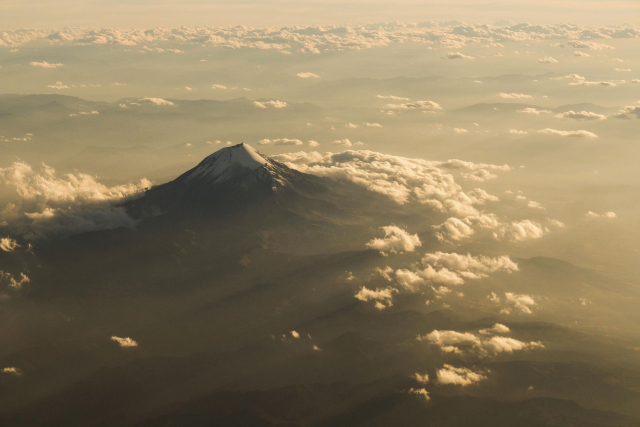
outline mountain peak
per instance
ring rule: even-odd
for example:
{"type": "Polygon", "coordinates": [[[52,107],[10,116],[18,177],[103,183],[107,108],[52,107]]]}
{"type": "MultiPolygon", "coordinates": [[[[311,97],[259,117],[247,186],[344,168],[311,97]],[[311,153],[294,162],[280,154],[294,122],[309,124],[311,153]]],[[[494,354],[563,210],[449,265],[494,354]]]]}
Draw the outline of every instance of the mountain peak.
{"type": "Polygon", "coordinates": [[[251,146],[243,142],[233,146],[223,148],[212,154],[210,157],[214,156],[220,159],[222,158],[233,163],[238,163],[253,170],[265,165],[268,161],[251,146]]]}
{"type": "Polygon", "coordinates": [[[242,143],[233,146],[225,147],[204,158],[197,166],[170,182],[147,190],[144,197],[131,201],[126,204],[129,213],[135,217],[139,217],[172,211],[190,214],[196,211],[217,211],[223,213],[231,213],[248,206],[287,199],[314,194],[323,191],[325,187],[320,178],[299,172],[271,159],[267,156],[260,153],[248,144],[242,143]]]}
{"type": "Polygon", "coordinates": [[[242,143],[232,146],[223,148],[208,156],[195,168],[188,173],[187,180],[192,181],[196,180],[214,183],[220,182],[227,179],[232,175],[237,174],[238,169],[248,170],[252,172],[268,164],[268,160],[264,157],[248,144],[242,143]]]}

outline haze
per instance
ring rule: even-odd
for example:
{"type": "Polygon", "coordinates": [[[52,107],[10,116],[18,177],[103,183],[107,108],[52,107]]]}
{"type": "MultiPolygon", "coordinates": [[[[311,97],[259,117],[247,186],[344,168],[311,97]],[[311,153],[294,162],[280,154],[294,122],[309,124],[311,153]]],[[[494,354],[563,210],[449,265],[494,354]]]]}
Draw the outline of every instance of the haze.
{"type": "Polygon", "coordinates": [[[640,426],[640,314],[640,169],[640,25],[637,1],[300,2],[148,1],[3,1],[0,10],[0,424],[16,426],[419,426],[508,426],[519,425],[640,426]]]}

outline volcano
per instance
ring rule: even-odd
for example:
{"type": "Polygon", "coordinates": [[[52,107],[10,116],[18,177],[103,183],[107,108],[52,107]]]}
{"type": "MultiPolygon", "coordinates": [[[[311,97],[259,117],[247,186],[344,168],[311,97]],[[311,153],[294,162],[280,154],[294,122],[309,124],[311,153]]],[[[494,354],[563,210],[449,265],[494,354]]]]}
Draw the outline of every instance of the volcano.
{"type": "Polygon", "coordinates": [[[149,189],[142,198],[131,201],[125,205],[129,214],[138,219],[153,216],[182,217],[180,218],[198,216],[229,217],[248,210],[261,211],[277,209],[291,209],[295,204],[299,210],[302,201],[308,203],[319,200],[328,190],[327,180],[319,177],[299,172],[260,153],[248,144],[242,143],[234,146],[222,148],[204,159],[197,166],[181,175],[171,182],[149,189]]]}

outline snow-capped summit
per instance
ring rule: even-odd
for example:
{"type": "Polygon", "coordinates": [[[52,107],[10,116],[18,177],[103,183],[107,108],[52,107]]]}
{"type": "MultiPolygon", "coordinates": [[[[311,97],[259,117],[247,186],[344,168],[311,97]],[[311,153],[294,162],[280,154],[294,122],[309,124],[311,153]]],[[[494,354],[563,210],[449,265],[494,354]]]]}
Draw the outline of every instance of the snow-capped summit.
{"type": "Polygon", "coordinates": [[[253,171],[268,164],[267,160],[252,147],[244,142],[234,146],[222,148],[204,159],[198,166],[187,173],[186,180],[188,182],[201,180],[211,183],[216,183],[228,179],[237,174],[240,169],[246,168],[250,171],[253,171]]]}
{"type": "Polygon", "coordinates": [[[269,201],[274,202],[295,195],[308,195],[318,190],[320,180],[316,177],[296,171],[260,153],[248,144],[242,143],[237,145],[223,148],[205,158],[194,168],[184,173],[173,181],[148,190],[143,197],[127,204],[128,211],[135,216],[143,216],[174,211],[236,211],[238,207],[259,204],[269,201]]]}

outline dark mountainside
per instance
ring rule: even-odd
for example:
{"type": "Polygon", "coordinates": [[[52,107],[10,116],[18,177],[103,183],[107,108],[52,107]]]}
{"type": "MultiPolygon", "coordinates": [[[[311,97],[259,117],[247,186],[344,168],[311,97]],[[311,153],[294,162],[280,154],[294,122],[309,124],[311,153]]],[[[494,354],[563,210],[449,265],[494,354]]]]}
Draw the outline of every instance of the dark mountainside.
{"type": "MultiPolygon", "coordinates": [[[[405,220],[429,219],[418,210],[389,208],[388,200],[347,182],[300,173],[242,144],[220,150],[171,182],[149,189],[144,196],[123,204],[138,226],[86,233],[65,239],[36,242],[33,255],[22,253],[1,254],[0,271],[28,271],[32,282],[24,285],[24,295],[7,302],[0,313],[3,324],[17,325],[22,334],[0,332],[6,345],[1,354],[0,366],[21,366],[21,376],[0,376],[0,426],[185,426],[527,426],[640,426],[640,379],[636,350],[620,339],[583,332],[560,323],[537,321],[507,321],[488,316],[482,307],[453,306],[446,310],[431,310],[422,299],[400,294],[389,309],[382,311],[354,298],[365,278],[381,288],[387,282],[371,273],[397,261],[365,247],[367,241],[380,234],[378,227],[405,220]],[[544,349],[486,359],[474,354],[457,358],[415,338],[437,329],[475,333],[500,321],[510,328],[513,338],[544,343],[544,349]],[[487,380],[467,387],[436,383],[437,371],[446,364],[483,371],[487,380]],[[131,337],[139,346],[119,347],[110,337],[131,337]],[[432,380],[425,385],[416,379],[415,372],[427,373],[432,380]],[[467,317],[458,314],[460,307],[470,310],[467,317]]],[[[485,295],[491,290],[516,288],[523,292],[543,285],[558,296],[574,288],[615,293],[613,281],[557,260],[535,258],[519,261],[522,271],[516,275],[499,274],[478,281],[470,291],[485,295]]]]}

